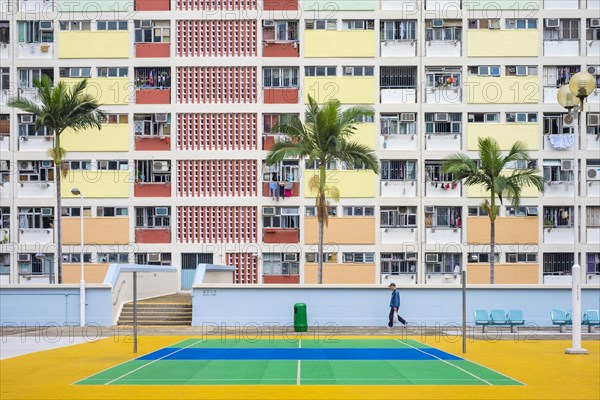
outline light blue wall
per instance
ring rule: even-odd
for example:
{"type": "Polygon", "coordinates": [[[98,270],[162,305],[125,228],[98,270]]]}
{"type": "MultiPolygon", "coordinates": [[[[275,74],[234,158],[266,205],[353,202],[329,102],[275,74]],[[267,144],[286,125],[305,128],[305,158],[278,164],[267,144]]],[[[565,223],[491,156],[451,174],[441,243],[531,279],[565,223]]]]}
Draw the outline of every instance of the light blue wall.
{"type": "MultiPolygon", "coordinates": [[[[490,10],[488,11],[497,10],[538,10],[541,8],[540,4],[540,0],[465,0],[464,5],[465,9],[476,10],[490,10]]],[[[493,18],[505,17],[508,18],[535,18],[534,15],[523,14],[519,16],[508,16],[510,15],[500,16],[489,15],[486,17],[493,18]]]]}
{"type": "MultiPolygon", "coordinates": [[[[384,326],[388,319],[390,291],[386,288],[255,288],[247,287],[228,288],[204,286],[193,290],[193,325],[213,324],[233,326],[237,324],[284,325],[293,322],[293,305],[298,302],[306,303],[309,325],[336,324],[342,326],[384,326]]],[[[467,293],[467,317],[471,324],[474,309],[515,308],[523,310],[526,322],[542,326],[551,326],[550,308],[571,308],[571,290],[566,288],[542,288],[537,289],[469,289],[467,293]]],[[[402,288],[400,314],[412,324],[431,326],[437,324],[461,323],[461,289],[402,288]]],[[[587,289],[582,292],[582,308],[600,309],[600,291],[587,289]]]]}
{"type": "Polygon", "coordinates": [[[317,20],[318,18],[329,19],[334,19],[337,17],[330,12],[350,10],[375,10],[375,0],[303,0],[303,9],[306,11],[312,11],[323,12],[323,14],[319,14],[317,20]]]}
{"type": "MultiPolygon", "coordinates": [[[[66,288],[54,286],[56,287],[42,288],[12,287],[0,289],[0,325],[24,325],[29,326],[54,324],[61,325],[79,325],[79,287],[66,288]]],[[[111,287],[86,288],[86,324],[94,324],[102,326],[112,326],[111,287]]]]}
{"type": "Polygon", "coordinates": [[[94,14],[98,11],[119,12],[127,12],[133,10],[134,0],[55,0],[54,3],[57,11],[62,13],[75,12],[82,12],[89,13],[90,19],[111,19],[110,14],[106,14],[103,16],[98,16],[94,14]]]}

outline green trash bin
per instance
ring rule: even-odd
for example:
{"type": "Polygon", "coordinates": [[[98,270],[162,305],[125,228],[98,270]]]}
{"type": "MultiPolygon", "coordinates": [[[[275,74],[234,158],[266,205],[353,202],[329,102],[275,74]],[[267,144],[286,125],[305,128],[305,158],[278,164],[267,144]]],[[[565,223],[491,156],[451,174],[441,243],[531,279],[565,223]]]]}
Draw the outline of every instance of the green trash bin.
{"type": "Polygon", "coordinates": [[[306,332],[308,328],[307,319],[306,304],[302,303],[296,303],[294,306],[294,332],[306,332]]]}

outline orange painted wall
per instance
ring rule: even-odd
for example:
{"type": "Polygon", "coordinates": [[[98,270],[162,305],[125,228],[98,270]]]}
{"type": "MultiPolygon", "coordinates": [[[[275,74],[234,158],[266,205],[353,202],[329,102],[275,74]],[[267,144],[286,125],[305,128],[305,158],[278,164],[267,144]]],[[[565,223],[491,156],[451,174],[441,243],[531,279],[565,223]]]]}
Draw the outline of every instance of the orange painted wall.
{"type": "Polygon", "coordinates": [[[170,143],[171,139],[167,136],[163,138],[155,137],[146,137],[136,136],[135,141],[135,150],[142,151],[166,151],[170,150],[170,143]]]}
{"type": "MultiPolygon", "coordinates": [[[[495,284],[539,284],[538,264],[523,264],[511,263],[509,264],[495,264],[495,276],[494,280],[495,284]]],[[[470,284],[489,284],[489,264],[485,263],[479,264],[467,264],[467,282],[470,284]]]]}
{"type": "Polygon", "coordinates": [[[264,100],[263,98],[264,104],[297,104],[299,99],[299,89],[289,88],[291,89],[264,89],[263,92],[264,100]]]}
{"type": "MultiPolygon", "coordinates": [[[[495,235],[497,244],[528,244],[533,243],[537,244],[539,242],[538,233],[538,217],[498,217],[496,220],[496,230],[495,235]]],[[[488,244],[490,240],[490,222],[488,216],[482,217],[467,217],[467,242],[470,244],[488,244]]]]}
{"type": "MultiPolygon", "coordinates": [[[[84,243],[89,244],[127,244],[130,242],[129,233],[129,217],[84,217],[84,243]]],[[[80,217],[63,217],[62,221],[63,227],[63,244],[80,244],[80,217]]]]}
{"type": "Polygon", "coordinates": [[[135,0],[135,11],[170,11],[170,0],[135,0]]]}
{"type": "Polygon", "coordinates": [[[135,46],[136,58],[168,58],[170,55],[170,43],[136,43],[135,46]]]}
{"type": "MultiPolygon", "coordinates": [[[[96,283],[103,283],[109,264],[107,263],[102,263],[98,264],[84,264],[84,276],[86,284],[96,283]]],[[[78,283],[80,282],[80,264],[63,264],[63,283],[69,284],[78,283]]]]}
{"type": "MultiPolygon", "coordinates": [[[[330,217],[328,225],[324,230],[324,243],[351,244],[375,244],[376,221],[374,217],[330,217]]],[[[318,241],[318,223],[316,217],[305,217],[304,221],[305,231],[305,244],[316,244],[318,241]]]]}
{"type": "Polygon", "coordinates": [[[263,46],[263,57],[299,57],[299,44],[294,45],[293,43],[269,43],[263,46]]]}
{"type": "Polygon", "coordinates": [[[171,243],[171,230],[168,228],[136,228],[135,235],[136,243],[171,243]]]}
{"type": "Polygon", "coordinates": [[[263,243],[299,243],[299,229],[291,229],[269,228],[263,228],[263,243]]]}
{"type": "Polygon", "coordinates": [[[138,183],[134,184],[134,197],[171,197],[171,182],[167,182],[163,183],[138,183]]]}
{"type": "MultiPolygon", "coordinates": [[[[375,277],[376,266],[373,264],[326,264],[323,265],[323,283],[330,284],[376,284],[375,277]]],[[[318,265],[313,263],[304,265],[304,283],[310,284],[313,283],[317,283],[318,275],[318,265]]]]}
{"type": "Polygon", "coordinates": [[[298,0],[264,0],[263,5],[265,11],[278,10],[298,10],[298,0]]]}
{"type": "Polygon", "coordinates": [[[171,93],[171,89],[137,89],[136,92],[136,104],[170,104],[171,93]]]}
{"type": "Polygon", "coordinates": [[[298,284],[299,282],[299,276],[297,275],[280,275],[282,276],[274,275],[266,275],[264,276],[263,277],[263,283],[268,284],[298,284]]]}

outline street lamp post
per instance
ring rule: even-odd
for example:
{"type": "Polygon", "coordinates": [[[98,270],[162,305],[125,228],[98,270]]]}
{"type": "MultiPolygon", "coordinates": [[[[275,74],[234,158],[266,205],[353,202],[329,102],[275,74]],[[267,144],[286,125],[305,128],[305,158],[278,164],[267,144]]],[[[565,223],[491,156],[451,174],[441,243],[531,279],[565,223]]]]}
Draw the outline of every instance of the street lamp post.
{"type": "Polygon", "coordinates": [[[85,326],[85,289],[84,266],[84,230],[83,199],[83,195],[81,191],[74,187],[71,191],[72,194],[80,197],[80,278],[80,325],[81,327],[85,326]]]}
{"type": "Polygon", "coordinates": [[[581,113],[583,109],[585,99],[594,91],[596,82],[593,76],[586,72],[579,72],[571,77],[569,84],[561,87],[557,94],[557,99],[560,105],[568,110],[568,114],[565,118],[567,122],[572,121],[576,118],[576,129],[574,143],[574,161],[573,166],[574,174],[573,178],[574,186],[574,209],[573,213],[574,233],[574,263],[572,271],[572,347],[565,350],[565,354],[588,354],[588,350],[581,347],[581,268],[578,261],[579,223],[579,211],[578,207],[579,185],[579,162],[578,157],[579,137],[581,130],[581,113]]]}

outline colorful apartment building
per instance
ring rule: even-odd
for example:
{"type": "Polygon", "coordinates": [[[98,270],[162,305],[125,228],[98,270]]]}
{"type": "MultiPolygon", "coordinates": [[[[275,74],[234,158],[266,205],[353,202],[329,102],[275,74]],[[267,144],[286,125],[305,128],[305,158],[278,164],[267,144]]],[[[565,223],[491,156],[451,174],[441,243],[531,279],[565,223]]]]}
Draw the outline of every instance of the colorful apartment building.
{"type": "Polygon", "coordinates": [[[283,137],[271,128],[283,119],[303,114],[308,94],[322,102],[335,97],[345,105],[369,105],[377,112],[360,122],[355,139],[372,147],[381,163],[379,176],[344,164],[328,164],[330,182],[340,189],[341,201],[331,204],[329,224],[325,232],[324,283],[424,285],[459,285],[461,268],[468,266],[470,283],[488,283],[489,221],[480,208],[485,192],[456,183],[440,169],[442,159],[457,151],[475,153],[478,137],[493,136],[505,150],[517,139],[526,142],[535,165],[547,179],[544,194],[526,189],[520,208],[503,204],[497,226],[496,284],[569,284],[576,237],[584,283],[600,284],[600,0],[0,0],[0,283],[47,283],[56,248],[53,220],[59,212],[63,215],[64,281],[78,282],[80,204],[70,190],[76,186],[84,196],[84,258],[87,281],[101,280],[109,262],[167,263],[179,267],[182,289],[188,289],[197,263],[220,263],[236,266],[235,282],[240,284],[315,283],[317,278],[317,228],[313,195],[307,186],[316,166],[292,159],[266,167],[267,150],[283,137]],[[54,142],[45,130],[35,130],[33,116],[5,106],[9,96],[38,98],[31,81],[44,74],[71,83],[86,77],[108,116],[101,130],[63,134],[69,171],[62,184],[63,210],[56,210],[53,164],[45,153],[54,142]],[[565,110],[556,103],[557,88],[583,69],[597,77],[597,91],[589,97],[581,119],[581,131],[563,121],[565,110]],[[579,139],[579,171],[573,171],[574,137],[579,139]],[[280,198],[269,190],[271,180],[282,181],[280,198]],[[572,216],[577,211],[581,227],[576,233],[572,216]],[[574,173],[579,173],[579,188],[573,185],[574,173]],[[579,196],[579,210],[573,209],[575,195],[579,196]]]}

